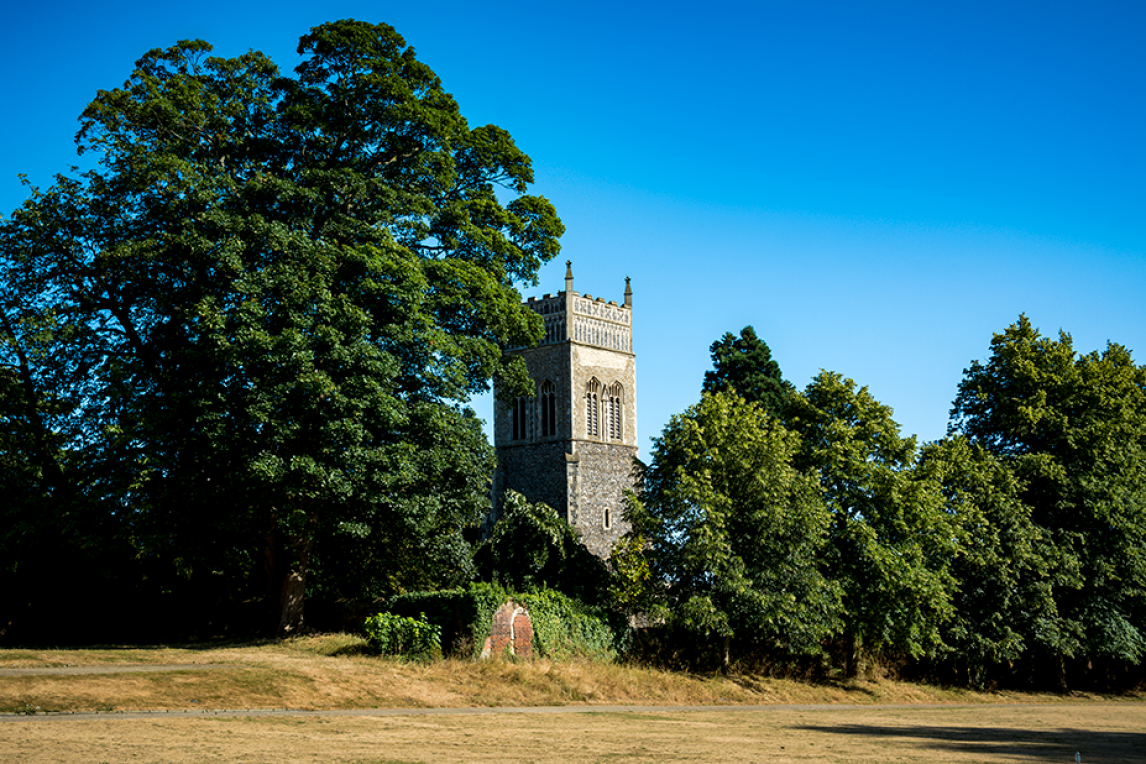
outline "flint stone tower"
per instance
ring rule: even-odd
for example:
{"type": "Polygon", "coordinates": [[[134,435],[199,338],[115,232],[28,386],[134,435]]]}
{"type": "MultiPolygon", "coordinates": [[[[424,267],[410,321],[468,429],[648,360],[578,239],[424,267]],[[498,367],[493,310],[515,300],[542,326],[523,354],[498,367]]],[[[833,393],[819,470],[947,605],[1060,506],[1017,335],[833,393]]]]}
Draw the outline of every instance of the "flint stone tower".
{"type": "Polygon", "coordinates": [[[632,348],[632,291],[627,277],[623,304],[574,292],[571,262],[567,262],[564,291],[538,299],[530,296],[526,304],[545,318],[545,336],[536,347],[512,349],[523,359],[535,384],[536,397],[495,404],[494,429],[498,465],[494,483],[494,519],[499,516],[505,490],[516,490],[533,503],[545,502],[579,531],[588,550],[604,558],[628,528],[622,518],[625,491],[633,489],[632,463],[637,453],[635,358],[632,348]]]}

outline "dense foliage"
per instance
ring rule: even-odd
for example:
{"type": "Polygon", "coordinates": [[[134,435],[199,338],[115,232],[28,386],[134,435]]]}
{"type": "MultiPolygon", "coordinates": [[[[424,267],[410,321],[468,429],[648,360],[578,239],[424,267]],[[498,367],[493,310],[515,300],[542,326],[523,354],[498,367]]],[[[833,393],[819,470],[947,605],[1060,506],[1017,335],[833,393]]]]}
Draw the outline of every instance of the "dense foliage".
{"type": "Polygon", "coordinates": [[[954,585],[947,567],[956,550],[939,483],[917,472],[915,438],[902,438],[890,408],[876,401],[867,390],[833,373],[821,372],[801,394],[791,398],[786,417],[788,426],[801,436],[797,466],[817,477],[830,513],[829,540],[822,562],[825,573],[842,587],[844,594],[846,663],[849,675],[857,672],[860,653],[920,656],[933,653],[941,644],[939,627],[951,614],[950,596],[954,585]]]}
{"type": "Polygon", "coordinates": [[[36,190],[0,230],[0,479],[17,499],[6,504],[0,589],[22,592],[8,607],[46,613],[60,603],[59,581],[44,582],[39,557],[71,557],[104,570],[127,566],[160,601],[178,591],[211,612],[247,601],[262,602],[268,627],[285,632],[302,626],[307,591],[331,601],[467,581],[472,574],[467,533],[485,513],[493,454],[465,401],[495,378],[508,393],[525,391],[525,368],[501,349],[537,341],[541,323],[514,289],[556,253],[562,227],[548,201],[525,193],[533,177],[529,159],[500,127],[469,127],[436,76],[390,26],[342,21],[318,26],[300,40],[301,63],[290,77],[259,52],[219,59],[200,40],[146,53],[122,87],[100,93],[82,115],[78,147],[97,156],[98,167],[36,190]]]}
{"type": "Polygon", "coordinates": [[[501,515],[475,551],[474,559],[479,577],[517,591],[527,591],[550,588],[590,604],[601,604],[608,594],[610,576],[606,562],[588,551],[576,530],[547,505],[529,503],[519,492],[507,491],[504,498],[501,515]]]}
{"type": "Polygon", "coordinates": [[[990,356],[985,363],[975,362],[967,369],[952,410],[951,430],[992,455],[1016,480],[1015,494],[1029,516],[1039,541],[1034,561],[1043,572],[1037,598],[1032,596],[1021,624],[1024,644],[1038,661],[1041,674],[1053,676],[1060,687],[1067,687],[1067,661],[1073,658],[1111,676],[1146,659],[1146,367],[1135,365],[1127,348],[1111,343],[1102,351],[1079,355],[1065,332],[1057,340],[1042,337],[1025,316],[992,339],[990,356]]]}
{"type": "Polygon", "coordinates": [[[370,648],[378,654],[407,657],[419,660],[431,660],[442,656],[442,630],[440,626],[429,622],[423,614],[418,618],[402,616],[387,612],[382,612],[366,619],[363,625],[363,632],[370,648]]]}
{"type": "Polygon", "coordinates": [[[830,519],[814,481],[791,464],[798,445],[797,439],[758,407],[733,394],[715,393],[672,420],[654,444],[651,463],[644,475],[643,490],[628,514],[634,533],[644,539],[652,573],[644,606],[720,646],[722,666],[729,668],[731,641],[792,653],[818,652],[821,642],[835,630],[839,616],[839,589],[819,572],[816,564],[830,519]]]}
{"type": "MultiPolygon", "coordinates": [[[[670,422],[655,444],[642,487],[628,514],[634,529],[615,551],[613,594],[618,604],[661,623],[666,637],[651,644],[677,661],[697,666],[695,655],[723,645],[722,662],[791,663],[794,654],[820,654],[818,669],[853,676],[878,664],[979,687],[999,682],[1022,686],[1127,687],[1142,679],[1146,640],[1146,368],[1134,364],[1127,349],[1111,343],[1104,351],[1079,356],[1067,335],[1048,340],[1022,318],[992,340],[990,359],[971,363],[958,390],[948,438],[920,447],[899,432],[890,408],[838,373],[822,372],[801,392],[789,391],[772,409],[725,392],[709,395],[670,422]]],[[[759,389],[747,379],[779,379],[778,367],[747,328],[738,341],[730,334],[712,346],[715,369],[706,376],[705,390],[759,389]]]]}
{"type": "Polygon", "coordinates": [[[628,647],[629,630],[624,619],[604,608],[585,605],[557,591],[541,587],[522,593],[490,583],[474,583],[457,589],[407,593],[390,598],[386,609],[396,617],[428,622],[441,631],[443,650],[450,655],[475,658],[481,655],[496,610],[511,600],[525,607],[533,625],[533,651],[540,656],[554,658],[584,657],[611,660],[628,647]]]}

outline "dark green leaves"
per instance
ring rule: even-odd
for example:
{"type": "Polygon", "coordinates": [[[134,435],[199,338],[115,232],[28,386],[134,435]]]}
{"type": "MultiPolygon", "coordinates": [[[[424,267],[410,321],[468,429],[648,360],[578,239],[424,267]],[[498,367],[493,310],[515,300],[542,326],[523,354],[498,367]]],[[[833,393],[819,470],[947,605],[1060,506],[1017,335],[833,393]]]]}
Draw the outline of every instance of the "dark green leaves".
{"type": "Polygon", "coordinates": [[[524,195],[533,177],[529,158],[497,126],[470,129],[452,97],[391,27],[346,20],[314,27],[299,43],[304,60],[291,78],[256,51],[231,59],[212,57],[206,42],[188,41],[146,53],[122,87],[101,92],[83,114],[78,145],[99,154],[100,168],[35,195],[2,228],[4,283],[42,315],[67,316],[71,331],[54,333],[40,373],[49,375],[54,359],[75,358],[71,370],[91,410],[91,425],[69,445],[113,473],[101,484],[101,501],[118,508],[139,556],[195,577],[219,570],[271,604],[295,602],[274,621],[293,629],[301,620],[306,578],[312,568],[329,596],[379,595],[414,586],[462,581],[472,572],[463,531],[474,526],[487,503],[492,454],[465,401],[496,377],[514,391],[525,376],[501,348],[535,341],[541,325],[514,289],[557,252],[562,226],[548,201],[524,195]]]}
{"type": "Polygon", "coordinates": [[[660,595],[679,624],[704,636],[734,637],[743,644],[755,644],[790,653],[817,653],[821,641],[837,628],[839,613],[839,588],[823,576],[815,562],[826,539],[829,517],[814,481],[791,465],[799,440],[759,408],[732,394],[705,395],[700,403],[672,419],[662,435],[655,440],[651,463],[644,475],[644,491],[629,513],[634,536],[645,539],[654,582],[664,581],[660,595]]]}
{"type": "Polygon", "coordinates": [[[738,338],[728,332],[710,347],[714,368],[705,374],[703,391],[709,393],[722,391],[735,393],[750,402],[759,404],[768,414],[777,415],[782,411],[786,398],[793,390],[791,384],[784,380],[777,362],[772,359],[770,350],[766,343],[758,338],[751,326],[746,326],[738,338]]]}
{"type": "Polygon", "coordinates": [[[990,357],[985,363],[975,362],[967,369],[952,410],[952,429],[996,455],[1020,482],[1019,496],[1049,549],[1056,575],[1046,580],[1059,624],[1034,631],[1051,660],[1061,667],[1063,658],[1079,654],[1138,663],[1146,653],[1146,397],[1146,368],[1135,365],[1127,349],[1110,343],[1104,351],[1078,356],[1069,335],[1061,333],[1057,341],[1041,336],[1024,315],[1018,322],[993,338],[990,357]]]}
{"type": "Polygon", "coordinates": [[[939,628],[951,614],[952,578],[947,566],[957,548],[938,483],[915,471],[915,438],[903,438],[889,408],[875,400],[866,389],[831,372],[821,372],[802,394],[791,397],[786,423],[803,438],[796,464],[818,477],[831,518],[830,541],[823,569],[843,587],[847,634],[854,648],[876,653],[887,651],[918,656],[935,651],[942,644],[939,628]]]}

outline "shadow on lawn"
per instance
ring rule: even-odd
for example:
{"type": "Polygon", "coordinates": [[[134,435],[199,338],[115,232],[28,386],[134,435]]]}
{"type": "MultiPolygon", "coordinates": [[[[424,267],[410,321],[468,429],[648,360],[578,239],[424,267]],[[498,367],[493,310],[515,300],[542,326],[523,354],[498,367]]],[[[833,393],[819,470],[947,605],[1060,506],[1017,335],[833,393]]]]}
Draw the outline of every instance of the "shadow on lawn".
{"type": "MultiPolygon", "coordinates": [[[[870,687],[859,681],[853,680],[847,680],[825,679],[815,680],[803,678],[795,680],[809,687],[819,687],[840,690],[852,696],[864,696],[869,700],[880,700],[882,696],[878,688],[870,687]]],[[[770,688],[769,684],[762,677],[754,675],[732,675],[724,678],[728,681],[748,691],[760,694],[767,694],[770,688]]],[[[703,674],[690,674],[690,676],[702,677],[711,676],[703,674]]],[[[855,702],[863,702],[862,698],[855,702]]]]}
{"type": "Polygon", "coordinates": [[[889,726],[858,724],[836,725],[801,725],[797,729],[819,732],[880,738],[914,739],[923,747],[974,754],[986,761],[995,755],[1044,762],[1073,762],[1077,752],[1083,764],[1140,764],[1146,756],[1146,732],[1141,733],[1064,728],[1053,730],[1010,728],[911,725],[889,726]]]}

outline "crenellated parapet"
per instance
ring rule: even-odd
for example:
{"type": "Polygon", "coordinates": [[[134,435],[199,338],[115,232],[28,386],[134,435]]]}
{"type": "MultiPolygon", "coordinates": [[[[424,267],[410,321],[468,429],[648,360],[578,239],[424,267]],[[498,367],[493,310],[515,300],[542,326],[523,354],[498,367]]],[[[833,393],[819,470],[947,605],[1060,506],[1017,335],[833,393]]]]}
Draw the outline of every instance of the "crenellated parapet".
{"type": "Polygon", "coordinates": [[[527,306],[542,316],[544,321],[544,334],[539,344],[543,345],[563,342],[569,339],[567,305],[567,300],[564,292],[560,292],[555,296],[546,293],[541,299],[530,297],[527,301],[527,306]]]}
{"type": "MultiPolygon", "coordinates": [[[[625,303],[621,304],[588,294],[582,295],[575,291],[559,292],[555,295],[547,294],[540,298],[530,297],[527,301],[527,306],[542,316],[544,321],[544,335],[539,344],[544,345],[561,343],[568,341],[615,351],[632,353],[632,294],[628,279],[626,279],[625,303]]],[[[572,277],[567,277],[567,285],[571,286],[572,277]]]]}

